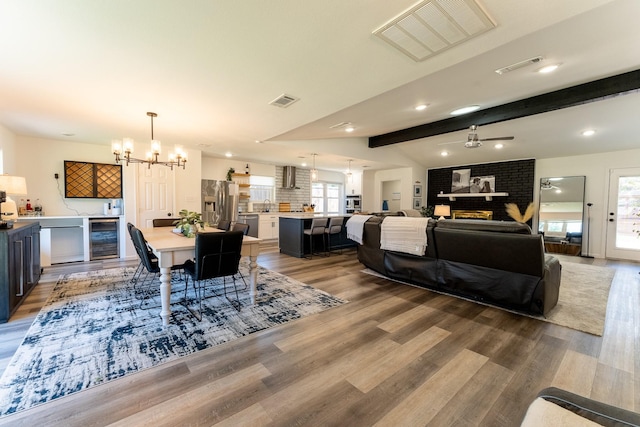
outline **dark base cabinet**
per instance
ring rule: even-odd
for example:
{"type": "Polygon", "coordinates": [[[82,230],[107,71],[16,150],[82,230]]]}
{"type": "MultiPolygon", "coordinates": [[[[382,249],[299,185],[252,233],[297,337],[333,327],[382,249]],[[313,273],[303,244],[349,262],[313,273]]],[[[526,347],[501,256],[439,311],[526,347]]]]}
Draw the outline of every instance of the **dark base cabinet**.
{"type": "Polygon", "coordinates": [[[0,229],[0,323],[5,323],[35,286],[38,282],[41,274],[40,257],[40,223],[16,223],[12,229],[0,229]]]}
{"type": "MultiPolygon", "coordinates": [[[[310,249],[309,238],[304,235],[304,229],[311,227],[312,218],[285,217],[281,216],[279,219],[279,248],[281,253],[300,258],[304,257],[310,253],[310,249]]],[[[347,238],[345,224],[349,217],[344,218],[341,234],[331,235],[331,251],[345,248],[357,246],[357,243],[347,238]]],[[[314,242],[314,251],[323,251],[322,240],[323,236],[318,236],[316,242],[314,242]]]]}

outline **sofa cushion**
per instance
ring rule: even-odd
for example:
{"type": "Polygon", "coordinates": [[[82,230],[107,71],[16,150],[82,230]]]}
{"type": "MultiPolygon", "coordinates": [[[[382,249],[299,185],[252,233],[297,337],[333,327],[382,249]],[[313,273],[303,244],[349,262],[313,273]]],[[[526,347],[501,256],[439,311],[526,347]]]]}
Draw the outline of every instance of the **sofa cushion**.
{"type": "Polygon", "coordinates": [[[438,259],[486,267],[533,276],[543,277],[545,260],[543,243],[541,235],[529,235],[481,232],[481,231],[442,228],[439,223],[434,231],[437,244],[438,259]]]}

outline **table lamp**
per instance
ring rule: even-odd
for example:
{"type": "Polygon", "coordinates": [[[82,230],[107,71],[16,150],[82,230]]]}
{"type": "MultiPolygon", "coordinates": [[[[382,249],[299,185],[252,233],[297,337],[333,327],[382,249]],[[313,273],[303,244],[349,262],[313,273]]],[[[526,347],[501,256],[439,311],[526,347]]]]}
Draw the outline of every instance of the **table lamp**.
{"type": "MultiPolygon", "coordinates": [[[[24,177],[12,176],[4,174],[6,175],[0,175],[0,191],[4,191],[6,194],[6,199],[4,203],[0,203],[0,221],[12,220],[16,220],[18,216],[17,206],[15,201],[11,199],[10,195],[27,195],[26,181],[24,177]]],[[[6,225],[4,228],[8,228],[6,225]]]]}
{"type": "Polygon", "coordinates": [[[439,216],[438,220],[442,220],[445,219],[445,216],[450,216],[450,206],[448,205],[436,205],[434,210],[434,214],[435,216],[439,216]]]}

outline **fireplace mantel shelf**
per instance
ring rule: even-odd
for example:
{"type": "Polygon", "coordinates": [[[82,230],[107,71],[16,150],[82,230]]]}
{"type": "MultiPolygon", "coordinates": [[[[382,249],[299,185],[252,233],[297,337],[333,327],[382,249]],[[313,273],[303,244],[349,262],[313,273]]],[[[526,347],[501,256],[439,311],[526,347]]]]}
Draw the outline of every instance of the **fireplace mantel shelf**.
{"type": "Polygon", "coordinates": [[[458,198],[476,198],[483,197],[487,201],[491,201],[493,197],[505,197],[510,195],[506,192],[496,192],[492,193],[449,193],[445,194],[441,193],[436,196],[442,198],[447,198],[451,201],[455,201],[457,197],[458,198]]]}

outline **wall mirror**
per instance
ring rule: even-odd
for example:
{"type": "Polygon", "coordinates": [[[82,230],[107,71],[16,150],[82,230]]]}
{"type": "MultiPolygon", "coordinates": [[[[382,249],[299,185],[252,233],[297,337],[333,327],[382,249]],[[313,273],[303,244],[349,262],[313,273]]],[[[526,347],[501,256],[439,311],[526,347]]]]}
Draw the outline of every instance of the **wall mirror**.
{"type": "Polygon", "coordinates": [[[545,246],[546,252],[562,253],[572,255],[580,255],[582,248],[582,239],[584,211],[585,176],[572,176],[570,177],[545,177],[540,179],[540,197],[538,231],[544,235],[545,246]]]}

